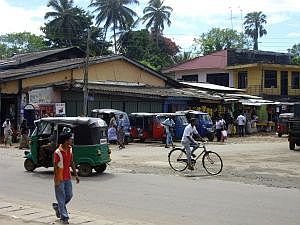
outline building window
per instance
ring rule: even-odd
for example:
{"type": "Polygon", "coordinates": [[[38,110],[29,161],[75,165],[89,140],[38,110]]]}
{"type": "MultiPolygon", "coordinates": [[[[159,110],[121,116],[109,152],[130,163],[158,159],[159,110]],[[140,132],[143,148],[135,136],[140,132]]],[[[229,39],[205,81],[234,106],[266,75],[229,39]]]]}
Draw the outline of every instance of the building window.
{"type": "Polygon", "coordinates": [[[292,71],[291,87],[293,89],[299,89],[300,73],[295,71],[292,71]]]}
{"type": "Polygon", "coordinates": [[[229,87],[229,74],[227,73],[215,73],[213,74],[207,74],[207,82],[213,84],[229,87]]]}
{"type": "Polygon", "coordinates": [[[265,70],[264,73],[264,87],[267,88],[277,88],[277,71],[271,70],[265,70]]]}
{"type": "Polygon", "coordinates": [[[239,72],[238,73],[238,87],[239,89],[243,89],[247,88],[247,71],[241,71],[239,72]]]}
{"type": "Polygon", "coordinates": [[[183,75],[182,77],[182,81],[193,82],[198,82],[198,75],[196,74],[192,74],[194,75],[183,75]]]}

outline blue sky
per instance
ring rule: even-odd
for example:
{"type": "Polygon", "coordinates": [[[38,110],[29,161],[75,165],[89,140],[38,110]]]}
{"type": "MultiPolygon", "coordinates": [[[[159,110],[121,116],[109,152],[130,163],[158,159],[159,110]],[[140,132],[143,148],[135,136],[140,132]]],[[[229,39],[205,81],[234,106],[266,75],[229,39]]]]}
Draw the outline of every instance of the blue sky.
{"type": "MultiPolygon", "coordinates": [[[[209,0],[165,0],[165,4],[170,6],[174,9],[171,19],[172,23],[171,27],[166,27],[164,31],[164,35],[171,38],[186,51],[190,50],[193,43],[193,39],[208,31],[213,27],[226,28],[233,28],[239,30],[242,28],[242,19],[248,12],[261,11],[266,14],[268,23],[265,26],[268,32],[267,36],[260,39],[259,49],[264,50],[282,52],[286,52],[288,48],[291,48],[293,44],[300,43],[300,1],[296,0],[209,0]]],[[[0,0],[0,34],[15,32],[29,31],[37,34],[41,34],[40,27],[44,24],[44,13],[51,10],[46,7],[48,0],[0,0]]],[[[91,0],[74,0],[75,4],[91,11],[93,10],[87,7],[91,0]]],[[[140,5],[132,8],[141,16],[144,7],[148,0],[140,0],[140,5]]]]}

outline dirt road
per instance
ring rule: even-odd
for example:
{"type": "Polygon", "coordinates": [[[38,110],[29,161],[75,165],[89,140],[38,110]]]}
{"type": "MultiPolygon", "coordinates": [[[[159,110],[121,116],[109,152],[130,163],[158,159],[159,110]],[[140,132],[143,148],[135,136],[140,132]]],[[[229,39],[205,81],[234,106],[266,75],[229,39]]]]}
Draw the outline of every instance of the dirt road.
{"type": "MultiPolygon", "coordinates": [[[[113,151],[112,156],[113,160],[110,167],[112,171],[127,173],[133,173],[156,174],[172,176],[180,176],[207,179],[216,179],[243,182],[249,184],[259,184],[269,186],[287,188],[296,188],[300,189],[300,151],[289,151],[287,137],[278,138],[276,135],[271,136],[250,136],[243,138],[230,138],[224,143],[208,143],[207,148],[220,154],[223,160],[224,166],[222,173],[218,176],[212,177],[207,175],[201,164],[198,164],[197,169],[193,172],[188,171],[181,173],[175,172],[170,169],[167,160],[167,156],[170,149],[165,149],[161,143],[138,143],[130,144],[125,150],[117,150],[116,146],[112,146],[113,151]]],[[[175,144],[180,146],[180,143],[175,144]]]]}

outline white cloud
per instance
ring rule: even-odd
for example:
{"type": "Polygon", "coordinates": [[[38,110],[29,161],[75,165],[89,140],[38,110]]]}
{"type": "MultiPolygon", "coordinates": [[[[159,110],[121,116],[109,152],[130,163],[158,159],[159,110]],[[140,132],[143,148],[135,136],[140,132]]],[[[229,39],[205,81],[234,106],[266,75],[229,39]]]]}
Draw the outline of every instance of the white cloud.
{"type": "Polygon", "coordinates": [[[41,34],[40,27],[43,25],[45,12],[47,11],[47,7],[46,6],[37,8],[33,10],[30,10],[19,7],[12,6],[8,4],[8,0],[0,0],[0,19],[1,23],[0,30],[0,34],[10,33],[15,32],[21,32],[26,31],[31,32],[37,34],[41,34]]]}
{"type": "Polygon", "coordinates": [[[288,33],[287,36],[290,37],[300,37],[300,32],[290,32],[292,33],[288,33]]]}

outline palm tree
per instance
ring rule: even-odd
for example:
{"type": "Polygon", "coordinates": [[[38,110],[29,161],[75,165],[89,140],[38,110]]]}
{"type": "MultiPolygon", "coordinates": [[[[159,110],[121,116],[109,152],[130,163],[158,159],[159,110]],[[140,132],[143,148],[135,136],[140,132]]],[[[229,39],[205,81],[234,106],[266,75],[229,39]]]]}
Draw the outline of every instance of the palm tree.
{"type": "Polygon", "coordinates": [[[177,63],[177,64],[185,62],[190,60],[194,58],[195,58],[192,54],[192,52],[185,52],[185,51],[175,56],[174,59],[175,63],[177,63]]]}
{"type": "Polygon", "coordinates": [[[169,27],[171,24],[171,19],[170,21],[171,12],[174,10],[169,6],[162,5],[164,4],[164,0],[150,0],[148,4],[143,11],[144,15],[142,18],[144,24],[147,20],[146,28],[149,29],[151,26],[151,30],[155,33],[156,37],[157,46],[158,48],[158,36],[163,32],[165,23],[165,21],[169,27]]]}
{"type": "Polygon", "coordinates": [[[63,41],[68,46],[72,45],[72,41],[71,41],[76,35],[77,37],[78,30],[81,22],[81,18],[79,14],[80,13],[80,9],[76,7],[74,7],[74,1],[72,0],[49,0],[47,7],[52,7],[55,11],[47,12],[43,18],[47,19],[51,18],[52,19],[48,24],[51,28],[53,34],[63,41]]]}
{"type": "Polygon", "coordinates": [[[264,14],[260,11],[261,12],[254,12],[248,13],[245,17],[244,26],[245,24],[245,34],[249,36],[249,37],[253,39],[254,44],[253,48],[254,50],[258,50],[258,38],[263,36],[267,34],[267,30],[262,26],[267,23],[266,19],[266,15],[264,14]]]}
{"type": "Polygon", "coordinates": [[[134,17],[138,16],[137,15],[133,10],[128,7],[127,6],[127,5],[132,4],[139,4],[138,0],[91,0],[91,4],[88,6],[97,8],[92,12],[98,12],[97,16],[96,17],[96,24],[99,25],[104,21],[105,21],[104,25],[105,33],[106,36],[107,32],[107,31],[110,26],[112,26],[114,41],[115,54],[117,51],[116,32],[117,28],[119,30],[125,30],[129,27],[134,23],[134,17]]]}

